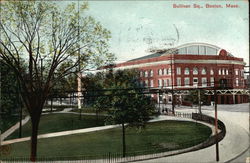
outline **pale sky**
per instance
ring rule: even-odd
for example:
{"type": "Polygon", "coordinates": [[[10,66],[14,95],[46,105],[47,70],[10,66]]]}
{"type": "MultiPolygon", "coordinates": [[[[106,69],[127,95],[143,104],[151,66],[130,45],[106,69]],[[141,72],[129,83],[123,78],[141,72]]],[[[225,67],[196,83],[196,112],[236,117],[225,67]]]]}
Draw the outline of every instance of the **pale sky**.
{"type": "Polygon", "coordinates": [[[100,21],[103,26],[111,31],[112,37],[110,41],[111,49],[109,50],[116,55],[118,63],[149,54],[147,51],[151,48],[169,48],[178,46],[186,43],[197,42],[202,42],[212,44],[223,48],[233,54],[234,56],[244,58],[244,60],[249,66],[249,35],[248,31],[249,27],[248,5],[248,1],[217,1],[212,1],[129,1],[89,1],[89,9],[88,14],[92,16],[97,20],[100,21]],[[191,5],[196,4],[203,6],[201,9],[195,8],[173,8],[173,4],[191,5]],[[224,8],[206,8],[205,4],[215,5],[220,5],[224,8]],[[238,8],[226,8],[226,4],[231,4],[238,5],[238,8]],[[176,28],[178,30],[179,36],[179,41],[177,38],[176,28]]]}

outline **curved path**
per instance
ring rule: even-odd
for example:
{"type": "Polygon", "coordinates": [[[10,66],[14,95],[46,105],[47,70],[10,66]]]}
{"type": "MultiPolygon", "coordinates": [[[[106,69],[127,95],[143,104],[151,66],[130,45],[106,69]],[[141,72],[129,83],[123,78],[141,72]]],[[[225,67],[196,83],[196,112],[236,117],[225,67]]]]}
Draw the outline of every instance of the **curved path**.
{"type": "MultiPolygon", "coordinates": [[[[226,111],[222,109],[221,110],[222,106],[218,106],[218,117],[226,126],[226,134],[223,140],[219,144],[220,162],[230,162],[234,160],[243,153],[249,148],[249,112],[242,112],[238,111],[236,112],[230,111],[226,111]]],[[[177,155],[155,159],[140,161],[137,162],[139,163],[143,162],[148,163],[161,163],[171,162],[179,163],[177,162],[185,163],[215,162],[216,162],[215,155],[215,145],[214,145],[207,148],[195,151],[177,155]]],[[[189,113],[193,112],[197,112],[197,110],[183,107],[179,108],[176,108],[176,111],[189,113]]],[[[202,113],[214,117],[214,112],[212,108],[205,108],[202,113]]],[[[181,118],[165,116],[159,119],[175,119],[184,120],[184,118],[181,118]]],[[[242,107],[248,107],[248,105],[242,105],[242,107]]],[[[79,161],[69,161],[72,162],[81,162],[79,161]]],[[[8,144],[12,142],[4,142],[8,144]]],[[[59,136],[58,134],[53,136],[59,136]]],[[[98,128],[101,130],[102,127],[98,128]]],[[[116,125],[112,127],[117,127],[116,125]]],[[[63,160],[59,162],[64,162],[63,160]]],[[[62,134],[63,135],[66,133],[62,134]]],[[[75,134],[77,133],[72,133],[75,134]]],[[[54,135],[49,135],[52,136],[54,135]]]]}
{"type": "MultiPolygon", "coordinates": [[[[225,124],[226,128],[226,134],[223,140],[219,144],[219,150],[220,162],[229,162],[233,160],[238,156],[245,152],[249,146],[249,112],[234,112],[222,111],[218,110],[218,118],[225,124]]],[[[173,163],[173,162],[177,163],[186,162],[184,163],[216,162],[215,151],[215,145],[214,145],[207,148],[196,151],[173,156],[169,157],[165,157],[161,158],[142,161],[138,161],[138,163],[144,162],[147,163],[164,163],[169,162],[173,163]]],[[[178,111],[191,113],[196,111],[193,109],[189,109],[181,108],[176,110],[178,111]]],[[[214,117],[214,110],[204,110],[203,113],[214,117]]]]}

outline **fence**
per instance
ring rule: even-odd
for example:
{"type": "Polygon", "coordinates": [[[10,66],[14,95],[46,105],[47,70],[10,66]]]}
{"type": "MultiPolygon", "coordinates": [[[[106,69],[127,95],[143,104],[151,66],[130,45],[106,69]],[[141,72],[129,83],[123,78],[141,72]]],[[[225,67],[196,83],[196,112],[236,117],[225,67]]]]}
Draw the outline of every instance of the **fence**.
{"type": "MultiPolygon", "coordinates": [[[[65,163],[69,162],[76,163],[108,163],[125,162],[129,162],[142,160],[146,160],[154,158],[158,158],[163,157],[175,155],[188,152],[197,150],[213,145],[217,141],[219,141],[223,139],[226,133],[226,128],[224,124],[219,119],[218,121],[218,127],[221,131],[216,135],[218,136],[214,135],[209,138],[205,141],[202,142],[197,145],[193,145],[192,147],[188,147],[188,148],[171,151],[171,149],[163,148],[150,148],[152,149],[146,151],[128,152],[126,153],[126,157],[122,157],[122,153],[120,152],[112,153],[108,152],[108,153],[102,155],[82,156],[77,156],[67,157],[63,156],[55,157],[39,157],[37,158],[37,162],[56,163],[65,162],[65,163]],[[74,160],[75,161],[70,161],[70,160],[74,160]]],[[[191,118],[196,120],[205,122],[214,125],[214,118],[209,116],[196,113],[186,113],[176,112],[175,116],[187,118],[191,118]]],[[[29,162],[29,158],[27,157],[11,158],[6,158],[0,157],[0,158],[3,162],[24,163],[29,162]]],[[[199,141],[198,139],[195,141],[199,141]]],[[[187,142],[185,143],[189,143],[191,142],[187,142]]]]}

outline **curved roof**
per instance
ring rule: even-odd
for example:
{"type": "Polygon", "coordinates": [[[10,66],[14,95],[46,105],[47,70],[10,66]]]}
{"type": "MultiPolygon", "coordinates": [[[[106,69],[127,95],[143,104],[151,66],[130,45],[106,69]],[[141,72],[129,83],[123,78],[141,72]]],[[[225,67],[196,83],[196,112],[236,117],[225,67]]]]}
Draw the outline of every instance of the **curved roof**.
{"type": "MultiPolygon", "coordinates": [[[[181,55],[219,55],[219,52],[223,49],[219,47],[211,44],[205,43],[188,43],[175,47],[176,48],[162,49],[152,51],[150,51],[154,53],[148,55],[130,60],[128,61],[135,61],[139,60],[152,58],[156,57],[163,56],[170,54],[181,55]]],[[[233,55],[231,53],[227,52],[228,55],[233,57],[233,55]]]]}
{"type": "MultiPolygon", "coordinates": [[[[179,46],[173,49],[172,54],[183,54],[200,55],[219,55],[220,50],[222,50],[223,49],[219,47],[211,44],[205,43],[188,43],[179,46]]],[[[230,53],[228,53],[229,56],[234,56],[230,53]]],[[[166,53],[163,55],[169,54],[167,50],[166,53]]]]}

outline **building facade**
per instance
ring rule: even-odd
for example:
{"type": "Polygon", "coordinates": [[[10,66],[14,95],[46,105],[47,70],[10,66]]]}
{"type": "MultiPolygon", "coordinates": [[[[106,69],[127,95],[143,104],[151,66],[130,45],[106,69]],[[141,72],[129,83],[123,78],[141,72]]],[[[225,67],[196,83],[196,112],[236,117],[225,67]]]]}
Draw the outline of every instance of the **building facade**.
{"type": "MultiPolygon", "coordinates": [[[[246,92],[246,82],[244,78],[244,66],[245,64],[242,58],[235,57],[230,53],[223,49],[210,44],[200,43],[190,43],[175,48],[159,51],[152,54],[115,65],[115,69],[137,69],[140,74],[140,81],[142,85],[151,89],[181,90],[202,89],[206,90],[208,101],[213,101],[213,91],[214,89],[218,90],[218,104],[231,104],[248,102],[248,92],[246,92]]],[[[163,100],[171,101],[171,95],[166,95],[163,97],[159,97],[159,101],[165,99],[163,100]]]]}

